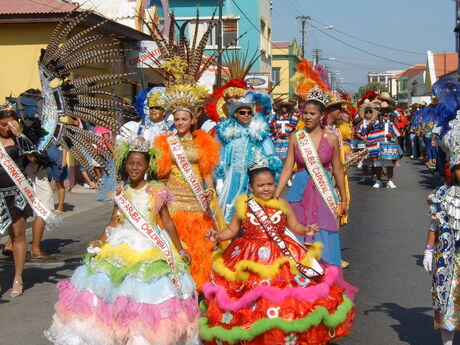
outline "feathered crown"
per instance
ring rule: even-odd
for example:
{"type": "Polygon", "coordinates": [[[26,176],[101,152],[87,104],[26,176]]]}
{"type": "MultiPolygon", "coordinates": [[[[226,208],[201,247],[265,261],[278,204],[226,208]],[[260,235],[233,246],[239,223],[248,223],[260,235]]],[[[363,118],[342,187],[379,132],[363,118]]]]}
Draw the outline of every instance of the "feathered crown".
{"type": "Polygon", "coordinates": [[[269,168],[269,162],[267,158],[263,156],[260,149],[258,149],[254,152],[254,156],[248,167],[249,171],[253,171],[253,170],[265,168],[269,168]]]}
{"type": "Polygon", "coordinates": [[[167,109],[172,111],[173,113],[180,110],[184,110],[189,112],[193,114],[195,109],[199,104],[200,101],[208,97],[207,89],[203,86],[189,84],[187,85],[176,85],[168,88],[162,96],[163,102],[166,106],[167,109]]]}
{"type": "Polygon", "coordinates": [[[307,101],[315,100],[320,102],[327,106],[330,101],[330,100],[327,94],[322,91],[316,84],[314,87],[309,90],[307,97],[307,101]]]}

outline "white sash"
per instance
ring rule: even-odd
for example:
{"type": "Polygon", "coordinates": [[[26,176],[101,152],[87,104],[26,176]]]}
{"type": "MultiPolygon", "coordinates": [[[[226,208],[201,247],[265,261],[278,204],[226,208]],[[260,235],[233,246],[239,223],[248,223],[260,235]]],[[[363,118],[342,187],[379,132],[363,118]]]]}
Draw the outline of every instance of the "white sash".
{"type": "Polygon", "coordinates": [[[120,187],[116,192],[113,198],[119,209],[125,216],[128,221],[141,233],[152,240],[156,248],[162,252],[166,258],[166,260],[171,269],[173,274],[172,281],[176,289],[182,294],[180,286],[180,282],[177,274],[172,251],[168,242],[162,239],[160,235],[162,231],[158,226],[154,227],[139,213],[135,207],[128,199],[120,187]]]}
{"type": "Polygon", "coordinates": [[[179,168],[186,181],[190,187],[195,197],[203,211],[209,214],[211,214],[208,203],[203,186],[200,182],[193,169],[180,142],[179,138],[174,135],[170,135],[167,139],[171,151],[174,157],[175,161],[179,168]]]}
{"type": "Polygon", "coordinates": [[[338,204],[334,195],[334,189],[329,182],[327,175],[309,134],[303,130],[296,133],[297,144],[304,160],[305,164],[316,187],[324,201],[335,217],[337,218],[338,208],[338,204]]]}
{"type": "Polygon", "coordinates": [[[55,227],[59,225],[61,218],[57,216],[43,204],[43,202],[37,198],[30,183],[8,154],[0,140],[0,163],[2,167],[8,174],[19,190],[24,196],[34,212],[46,222],[48,226],[55,227]]]}

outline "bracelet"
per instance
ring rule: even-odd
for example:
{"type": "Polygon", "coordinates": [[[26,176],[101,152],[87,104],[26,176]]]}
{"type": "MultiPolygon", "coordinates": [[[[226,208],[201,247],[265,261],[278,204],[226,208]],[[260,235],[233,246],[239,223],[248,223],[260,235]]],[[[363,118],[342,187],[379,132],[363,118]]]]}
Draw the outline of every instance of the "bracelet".
{"type": "Polygon", "coordinates": [[[183,248],[180,252],[179,250],[179,255],[181,255],[181,256],[185,254],[186,252],[183,248]]]}
{"type": "Polygon", "coordinates": [[[428,244],[425,248],[425,250],[434,250],[434,247],[429,245],[428,244]]]}
{"type": "Polygon", "coordinates": [[[205,191],[211,190],[213,193],[215,197],[217,194],[216,190],[213,188],[207,188],[205,191]]]}
{"type": "Polygon", "coordinates": [[[97,240],[95,240],[95,242],[99,242],[101,246],[102,244],[103,246],[103,242],[99,239],[97,240]]]}

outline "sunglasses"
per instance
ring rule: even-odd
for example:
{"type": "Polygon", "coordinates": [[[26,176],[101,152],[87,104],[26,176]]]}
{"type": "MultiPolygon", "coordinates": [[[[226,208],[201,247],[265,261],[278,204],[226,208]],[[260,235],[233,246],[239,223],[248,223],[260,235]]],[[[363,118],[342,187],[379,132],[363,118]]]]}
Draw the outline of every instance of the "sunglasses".
{"type": "Polygon", "coordinates": [[[249,115],[252,115],[252,111],[248,110],[239,110],[238,113],[240,115],[247,115],[245,114],[249,115]]]}
{"type": "Polygon", "coordinates": [[[372,110],[365,110],[365,113],[372,113],[372,110]]]}
{"type": "Polygon", "coordinates": [[[150,110],[162,110],[163,108],[159,106],[155,106],[153,107],[149,107],[150,110]]]}

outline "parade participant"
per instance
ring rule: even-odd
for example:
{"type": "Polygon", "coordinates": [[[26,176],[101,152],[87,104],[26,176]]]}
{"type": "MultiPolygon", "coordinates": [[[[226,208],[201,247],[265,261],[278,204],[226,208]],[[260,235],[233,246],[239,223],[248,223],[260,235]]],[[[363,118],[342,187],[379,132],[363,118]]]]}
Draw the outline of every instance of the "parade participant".
{"type": "Polygon", "coordinates": [[[307,344],[325,344],[347,334],[352,326],[355,313],[352,302],[337,284],[338,269],[334,268],[324,269],[316,260],[320,255],[321,247],[319,243],[306,247],[297,242],[294,236],[288,229],[299,236],[316,235],[319,229],[316,224],[306,225],[300,224],[290,205],[284,199],[274,198],[275,186],[274,174],[268,167],[268,160],[254,162],[249,168],[250,190],[254,195],[241,194],[237,199],[233,216],[227,228],[219,233],[213,230],[209,231],[208,236],[211,240],[218,242],[234,238],[241,231],[243,236],[234,240],[227,249],[216,252],[213,267],[213,280],[203,287],[205,302],[202,308],[205,314],[200,326],[200,333],[206,344],[307,344]]]}
{"type": "Polygon", "coordinates": [[[152,143],[159,135],[164,134],[171,129],[172,123],[166,122],[165,117],[166,112],[162,96],[165,90],[165,86],[154,86],[140,91],[136,98],[135,106],[138,116],[142,119],[139,121],[131,121],[124,124],[116,140],[131,140],[136,137],[142,137],[152,143]]]}
{"type": "Polygon", "coordinates": [[[111,219],[98,240],[91,242],[83,265],[77,268],[71,279],[58,283],[59,298],[55,306],[55,313],[51,327],[45,333],[46,337],[55,344],[188,344],[199,344],[197,296],[194,283],[187,270],[192,258],[183,248],[166,204],[174,197],[160,182],[145,179],[144,175],[151,176],[156,164],[156,149],[149,148],[150,143],[136,139],[129,144],[123,141],[118,144],[116,150],[117,167],[126,184],[115,192],[114,200],[115,204],[111,219]]]}
{"type": "Polygon", "coordinates": [[[435,315],[434,328],[441,330],[443,345],[452,345],[455,331],[460,329],[460,304],[458,298],[460,291],[460,251],[459,247],[460,239],[460,115],[458,111],[460,107],[460,93],[459,82],[453,78],[446,78],[438,81],[433,85],[432,92],[442,103],[438,105],[435,120],[443,129],[440,133],[440,137],[449,162],[450,179],[442,186],[433,192],[428,198],[428,204],[430,205],[431,225],[428,233],[424,256],[423,265],[427,272],[432,273],[432,289],[433,307],[435,315]]]}
{"type": "Polygon", "coordinates": [[[394,175],[394,168],[397,164],[398,154],[397,152],[392,158],[382,157],[382,143],[386,143],[391,142],[392,138],[394,141],[401,134],[399,128],[390,117],[391,110],[389,104],[385,101],[383,101],[380,106],[380,113],[378,117],[371,120],[369,124],[366,128],[362,128],[359,134],[366,137],[366,144],[369,151],[369,156],[372,160],[377,180],[373,186],[375,188],[381,188],[383,185],[382,181],[383,169],[385,166],[387,173],[388,180],[387,187],[395,190],[396,186],[393,181],[394,175]]]}
{"type": "Polygon", "coordinates": [[[26,157],[32,161],[34,161],[33,153],[37,151],[36,146],[23,134],[19,124],[17,115],[13,110],[3,107],[0,111],[0,215],[0,235],[8,231],[12,244],[12,248],[15,267],[15,274],[12,289],[10,293],[10,297],[17,297],[23,294],[23,283],[22,276],[27,249],[25,231],[26,219],[32,215],[32,210],[36,212],[47,222],[51,224],[56,218],[50,210],[37,198],[33,192],[33,188],[26,177],[23,173],[24,168],[23,159],[26,157]]]}
{"type": "MultiPolygon", "coordinates": [[[[337,266],[341,276],[341,253],[339,235],[339,218],[347,215],[347,198],[344,183],[344,173],[340,158],[340,150],[338,138],[322,129],[320,125],[326,106],[329,100],[326,94],[322,90],[315,86],[308,93],[307,99],[301,110],[301,118],[305,126],[303,130],[293,132],[290,137],[287,157],[276,188],[275,196],[280,196],[289,178],[295,162],[298,168],[286,199],[291,205],[297,217],[302,224],[307,225],[317,223],[321,230],[318,235],[313,238],[313,242],[322,242],[324,245],[322,259],[329,265],[337,266]],[[336,195],[334,183],[331,178],[331,173],[334,177],[336,185],[341,198],[336,195]]],[[[348,285],[347,292],[352,299],[356,288],[348,285]]]]}
{"type": "Polygon", "coordinates": [[[276,107],[274,116],[270,120],[271,138],[275,146],[276,154],[279,158],[284,159],[286,158],[289,136],[291,132],[295,129],[297,124],[299,120],[299,113],[294,110],[295,102],[290,100],[282,100],[274,104],[276,107]]]}
{"type": "MultiPolygon", "coordinates": [[[[352,125],[350,120],[346,114],[346,105],[352,105],[350,101],[341,98],[337,91],[328,91],[329,102],[326,107],[324,116],[325,122],[324,129],[330,133],[336,135],[339,144],[340,154],[340,160],[342,164],[351,157],[350,146],[343,145],[345,141],[351,138],[352,132],[352,125]]],[[[347,208],[348,210],[350,203],[350,195],[347,171],[348,170],[344,169],[344,185],[346,194],[347,208]]],[[[344,225],[347,224],[348,218],[348,214],[340,218],[340,225],[344,225]]],[[[349,266],[343,264],[347,262],[342,262],[342,266],[349,266]]]]}
{"type": "Polygon", "coordinates": [[[231,219],[234,209],[234,201],[237,196],[248,191],[248,181],[247,169],[249,164],[252,160],[255,151],[260,149],[263,156],[269,159],[270,168],[278,175],[282,164],[279,158],[275,156],[275,151],[274,146],[270,138],[270,131],[269,126],[263,115],[258,113],[254,115],[254,101],[250,91],[246,96],[229,103],[227,107],[230,117],[221,121],[217,126],[217,137],[221,143],[221,150],[219,167],[215,173],[217,193],[219,197],[219,203],[224,213],[227,223],[231,219]]]}
{"type": "MultiPolygon", "coordinates": [[[[355,137],[360,141],[366,141],[367,137],[367,129],[370,124],[372,119],[378,117],[378,112],[373,104],[367,99],[359,108],[359,115],[362,119],[357,126],[355,133],[355,137]]],[[[364,177],[358,182],[362,183],[366,183],[372,181],[374,176],[373,171],[373,160],[368,157],[362,161],[362,166],[364,177]]]]}
{"type": "Polygon", "coordinates": [[[212,216],[214,211],[210,209],[210,204],[215,198],[214,182],[212,174],[219,161],[219,144],[203,130],[193,130],[196,122],[195,113],[195,96],[186,92],[169,89],[165,93],[165,99],[173,114],[177,135],[163,135],[157,138],[153,145],[162,152],[158,161],[158,177],[163,181],[174,196],[174,200],[169,205],[172,218],[176,224],[179,235],[194,259],[191,268],[191,273],[199,291],[204,283],[209,280],[210,268],[212,261],[213,244],[205,239],[206,232],[211,228],[215,227],[212,216]]]}

